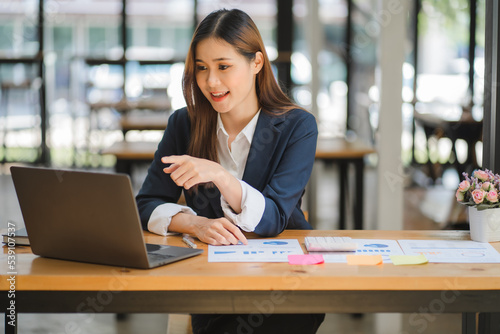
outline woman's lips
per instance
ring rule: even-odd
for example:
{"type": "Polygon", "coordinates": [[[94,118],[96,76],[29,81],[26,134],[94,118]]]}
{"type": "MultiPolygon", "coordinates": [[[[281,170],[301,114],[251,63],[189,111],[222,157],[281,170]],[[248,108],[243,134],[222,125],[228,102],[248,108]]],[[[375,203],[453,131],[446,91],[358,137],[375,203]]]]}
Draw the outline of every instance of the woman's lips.
{"type": "Polygon", "coordinates": [[[228,96],[229,92],[230,91],[225,91],[227,92],[214,92],[210,93],[211,96],[213,101],[218,102],[222,101],[223,100],[228,96]]]}

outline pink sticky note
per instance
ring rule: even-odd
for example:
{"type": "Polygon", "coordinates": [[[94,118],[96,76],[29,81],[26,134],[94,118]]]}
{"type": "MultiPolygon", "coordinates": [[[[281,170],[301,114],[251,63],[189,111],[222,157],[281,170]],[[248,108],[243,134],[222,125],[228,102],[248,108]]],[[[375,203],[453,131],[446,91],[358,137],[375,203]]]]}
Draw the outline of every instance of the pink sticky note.
{"type": "Polygon", "coordinates": [[[324,263],[324,260],[322,255],[312,254],[304,254],[300,255],[288,255],[289,264],[296,265],[305,265],[320,264],[324,263]]]}
{"type": "Polygon", "coordinates": [[[381,255],[348,255],[346,256],[347,260],[348,265],[377,265],[383,263],[383,260],[381,255]]]}

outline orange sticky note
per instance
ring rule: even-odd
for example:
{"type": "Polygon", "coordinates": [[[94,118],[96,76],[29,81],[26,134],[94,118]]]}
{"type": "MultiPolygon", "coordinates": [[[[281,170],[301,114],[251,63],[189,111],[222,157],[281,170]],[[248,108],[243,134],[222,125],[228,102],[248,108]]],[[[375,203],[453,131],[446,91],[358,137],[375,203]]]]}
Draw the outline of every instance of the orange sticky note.
{"type": "Polygon", "coordinates": [[[324,260],[322,255],[314,254],[304,254],[300,255],[288,255],[289,264],[298,265],[307,265],[320,264],[324,263],[324,260]]]}
{"type": "Polygon", "coordinates": [[[383,263],[383,260],[381,255],[346,255],[348,265],[377,265],[383,263]]]}

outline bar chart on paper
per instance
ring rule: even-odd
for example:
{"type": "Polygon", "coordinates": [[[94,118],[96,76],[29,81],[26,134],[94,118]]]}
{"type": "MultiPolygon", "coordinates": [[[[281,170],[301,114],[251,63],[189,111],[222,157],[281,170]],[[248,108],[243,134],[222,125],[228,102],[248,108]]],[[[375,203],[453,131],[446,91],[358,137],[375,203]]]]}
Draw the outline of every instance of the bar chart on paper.
{"type": "Polygon", "coordinates": [[[298,240],[294,239],[249,239],[247,245],[240,244],[236,245],[220,246],[215,246],[209,245],[208,250],[208,262],[288,262],[288,255],[299,254],[304,254],[298,240]]]}
{"type": "Polygon", "coordinates": [[[369,239],[352,239],[352,242],[355,242],[358,246],[356,251],[350,252],[322,252],[325,263],[347,263],[346,255],[381,255],[384,263],[390,263],[392,262],[390,258],[391,255],[402,255],[404,254],[397,241],[393,240],[369,239]]]}

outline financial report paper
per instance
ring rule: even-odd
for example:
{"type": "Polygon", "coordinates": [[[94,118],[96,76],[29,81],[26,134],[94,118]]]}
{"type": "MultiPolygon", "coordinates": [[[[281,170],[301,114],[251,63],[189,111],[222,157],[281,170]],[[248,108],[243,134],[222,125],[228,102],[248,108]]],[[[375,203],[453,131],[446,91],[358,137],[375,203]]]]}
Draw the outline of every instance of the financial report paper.
{"type": "Polygon", "coordinates": [[[426,256],[429,262],[440,263],[500,263],[500,254],[488,243],[483,243],[467,240],[397,240],[406,255],[417,255],[422,254],[426,256]]]}
{"type": "Polygon", "coordinates": [[[288,262],[288,255],[297,254],[303,254],[302,248],[297,239],[248,239],[248,245],[238,244],[239,245],[218,246],[208,245],[208,262],[288,262]]]}

